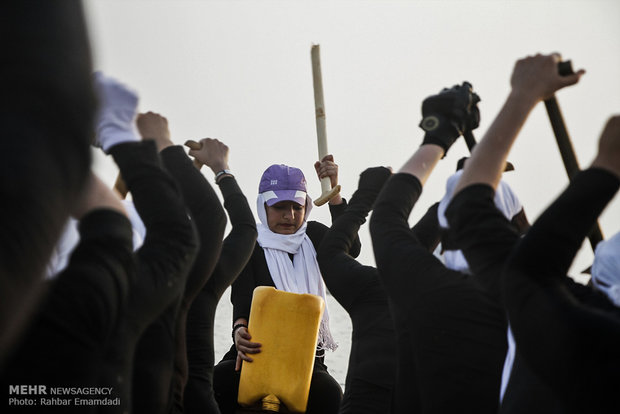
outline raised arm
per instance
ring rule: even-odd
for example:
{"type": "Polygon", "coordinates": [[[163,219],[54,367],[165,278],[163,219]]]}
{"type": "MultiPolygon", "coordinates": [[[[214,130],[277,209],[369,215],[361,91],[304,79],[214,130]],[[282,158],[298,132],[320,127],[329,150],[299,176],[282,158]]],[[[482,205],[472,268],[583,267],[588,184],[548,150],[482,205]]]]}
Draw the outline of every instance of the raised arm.
{"type": "Polygon", "coordinates": [[[472,184],[487,184],[493,188],[497,188],[506,164],[508,154],[519,132],[531,111],[538,102],[550,97],[559,89],[577,83],[585,71],[581,70],[574,74],[562,77],[558,72],[557,66],[561,59],[559,54],[539,55],[528,57],[516,62],[511,78],[511,91],[502,108],[480,142],[475,146],[470,159],[466,162],[462,176],[454,191],[454,195],[464,188],[472,184]]]}
{"type": "MultiPolygon", "coordinates": [[[[329,154],[322,158],[322,160],[315,162],[314,166],[317,176],[320,180],[327,177],[330,178],[331,188],[334,188],[338,183],[338,175],[339,167],[334,161],[333,155],[329,154]]],[[[339,193],[329,200],[329,207],[331,218],[333,223],[344,213],[347,207],[347,202],[339,193]]],[[[358,236],[356,235],[348,252],[353,257],[357,257],[361,251],[361,242],[358,236]]],[[[326,227],[322,227],[316,230],[318,234],[315,234],[316,239],[320,244],[324,236],[327,229],[326,227]]]]}
{"type": "Polygon", "coordinates": [[[217,407],[213,389],[213,375],[215,362],[214,347],[214,321],[218,303],[225,290],[232,284],[247,263],[254,249],[257,233],[255,220],[248,203],[228,165],[228,146],[216,139],[203,139],[201,149],[189,151],[197,161],[208,166],[217,177],[216,181],[224,199],[224,206],[229,215],[232,228],[222,243],[222,250],[213,273],[192,305],[187,320],[188,361],[190,373],[185,392],[184,404],[188,412],[196,408],[217,407]],[[228,171],[217,176],[219,171],[228,171]]]}
{"type": "Polygon", "coordinates": [[[92,341],[91,346],[101,348],[116,327],[117,320],[127,300],[129,279],[129,271],[132,261],[131,228],[121,201],[112,190],[91,172],[84,192],[72,208],[71,213],[78,221],[80,240],[72,253],[67,267],[58,275],[58,283],[54,287],[53,301],[55,307],[47,311],[45,316],[62,326],[67,323],[80,331],[82,336],[92,341]]]}
{"type": "Polygon", "coordinates": [[[220,254],[226,222],[226,216],[217,195],[205,178],[194,166],[182,147],[174,144],[171,140],[167,119],[159,114],[150,112],[138,115],[137,122],[138,128],[143,140],[154,140],[164,165],[169,173],[173,176],[183,195],[186,204],[194,221],[200,243],[200,247],[186,284],[183,300],[184,306],[188,307],[212,274],[220,254]]]}
{"type": "MultiPolygon", "coordinates": [[[[78,219],[80,240],[72,253],[68,264],[49,285],[48,294],[19,344],[3,367],[3,383],[27,383],[44,382],[49,387],[76,384],[86,387],[102,386],[98,377],[103,367],[101,356],[105,352],[110,339],[116,335],[119,321],[127,304],[133,259],[131,227],[119,198],[98,178],[91,174],[81,195],[72,206],[74,216],[78,219]]],[[[112,398],[120,392],[115,389],[112,398]]]]}
{"type": "Polygon", "coordinates": [[[356,295],[350,292],[366,288],[368,282],[376,280],[376,269],[370,266],[365,266],[356,261],[349,253],[357,238],[359,228],[365,221],[379,192],[386,181],[391,175],[391,171],[383,167],[368,168],[361,174],[357,191],[353,195],[345,212],[335,220],[323,239],[317,252],[317,257],[325,283],[329,290],[345,309],[349,309],[351,303],[355,301],[356,295]]]}
{"type": "MultiPolygon", "coordinates": [[[[331,188],[333,188],[338,185],[338,165],[335,163],[333,155],[329,154],[319,161],[315,162],[314,167],[320,180],[328,177],[330,178],[331,188]]],[[[330,205],[337,205],[342,204],[343,200],[340,194],[338,193],[328,201],[330,205]]]]}
{"type": "MultiPolygon", "coordinates": [[[[170,306],[160,317],[158,323],[149,327],[149,335],[142,338],[140,345],[142,353],[141,364],[136,363],[134,371],[134,383],[140,384],[133,388],[136,405],[145,409],[156,410],[157,406],[168,406],[170,402],[157,400],[153,394],[167,397],[171,381],[173,385],[173,397],[175,405],[182,406],[184,390],[189,378],[188,349],[193,345],[187,343],[188,317],[190,308],[212,275],[221,251],[222,240],[226,223],[226,217],[220,202],[214,190],[187,155],[182,147],[172,143],[167,119],[159,114],[149,112],[138,116],[137,121],[138,128],[143,139],[155,141],[164,166],[175,180],[182,193],[197,231],[200,246],[194,262],[188,275],[180,306],[170,306]],[[167,369],[171,361],[171,355],[159,351],[166,343],[170,343],[169,347],[175,350],[174,370],[167,369]],[[155,368],[159,363],[162,367],[156,381],[152,378],[155,368]],[[175,330],[174,344],[170,342],[169,329],[175,330]],[[168,324],[173,325],[168,329],[158,328],[158,324],[168,324]]],[[[139,353],[136,362],[141,357],[139,353]]]]}
{"type": "Polygon", "coordinates": [[[208,289],[211,295],[215,295],[218,299],[227,287],[233,282],[244,267],[252,253],[257,235],[256,224],[247,200],[238,185],[228,163],[229,153],[229,147],[217,139],[205,138],[200,141],[202,147],[198,150],[190,150],[190,155],[194,156],[196,160],[209,167],[215,175],[215,180],[221,191],[224,199],[224,206],[231,219],[232,228],[223,243],[222,252],[218,260],[216,269],[213,275],[213,279],[209,284],[208,289]]]}
{"type": "Polygon", "coordinates": [[[620,177],[620,116],[615,116],[608,121],[600,137],[598,154],[588,169],[575,176],[574,181],[545,211],[527,233],[533,232],[531,236],[526,235],[518,250],[518,255],[527,256],[529,261],[539,263],[540,269],[536,276],[538,280],[548,277],[566,276],[571,264],[584,239],[607,204],[613,197],[618,189],[620,177]],[[553,246],[558,254],[546,255],[543,251],[536,249],[534,245],[553,246]]]}
{"type": "MultiPolygon", "coordinates": [[[[600,138],[598,154],[589,168],[576,175],[568,187],[541,215],[525,236],[511,260],[511,268],[523,273],[522,277],[507,279],[512,283],[529,280],[541,282],[548,278],[547,283],[558,283],[567,273],[573,260],[585,237],[591,229],[599,215],[616,193],[620,185],[620,116],[615,116],[609,120],[600,138]],[[544,250],[539,246],[553,246],[553,254],[544,254],[544,250]]],[[[520,288],[506,297],[512,303],[517,303],[524,298],[520,288]]]]}
{"type": "MultiPolygon", "coordinates": [[[[620,382],[617,360],[620,343],[620,323],[617,313],[590,308],[581,304],[562,283],[576,253],[601,212],[620,188],[620,117],[616,116],[608,122],[599,142],[599,152],[590,168],[577,174],[566,189],[531,227],[507,263],[503,278],[503,289],[505,304],[519,351],[528,361],[533,370],[551,386],[565,401],[572,401],[575,397],[569,390],[580,389],[580,395],[588,396],[587,400],[605,407],[620,382]]],[[[592,409],[598,411],[593,404],[592,409]]]]}
{"type": "Polygon", "coordinates": [[[479,98],[472,92],[470,83],[463,83],[425,99],[422,106],[423,119],[420,125],[425,131],[424,139],[421,145],[399,171],[386,185],[377,200],[370,226],[377,265],[383,275],[399,274],[398,269],[403,265],[398,262],[409,256],[408,249],[419,249],[420,243],[408,225],[408,218],[411,210],[421,194],[422,188],[436,165],[466,127],[471,128],[476,127],[479,114],[475,105],[479,98]]]}
{"type": "Polygon", "coordinates": [[[252,254],[257,236],[256,223],[246,198],[239,187],[234,177],[230,176],[221,179],[218,183],[224,199],[224,205],[230,217],[232,228],[223,243],[222,253],[213,276],[213,280],[209,285],[209,289],[215,294],[221,296],[226,288],[231,285],[245,266],[252,254]]]}
{"type": "Polygon", "coordinates": [[[111,343],[106,356],[106,369],[101,373],[102,381],[122,390],[122,409],[128,409],[132,402],[130,381],[136,347],[142,333],[154,321],[174,302],[181,299],[189,271],[194,261],[198,243],[194,226],[187,212],[183,197],[174,180],[163,168],[154,141],[140,141],[135,126],[138,97],[134,92],[114,79],[99,75],[96,80],[102,104],[97,125],[97,141],[104,151],[113,156],[132,195],[135,206],[146,228],[146,235],[143,245],[136,252],[127,307],[119,321],[118,331],[111,343]]]}

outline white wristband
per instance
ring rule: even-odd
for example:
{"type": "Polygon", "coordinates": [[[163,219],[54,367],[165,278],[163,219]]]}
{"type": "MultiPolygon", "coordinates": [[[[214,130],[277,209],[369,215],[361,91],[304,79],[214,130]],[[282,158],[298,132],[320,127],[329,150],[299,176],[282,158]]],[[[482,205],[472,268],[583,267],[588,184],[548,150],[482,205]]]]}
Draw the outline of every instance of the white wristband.
{"type": "Polygon", "coordinates": [[[231,170],[225,169],[220,171],[215,174],[215,182],[217,183],[220,177],[224,175],[233,175],[231,170]]]}

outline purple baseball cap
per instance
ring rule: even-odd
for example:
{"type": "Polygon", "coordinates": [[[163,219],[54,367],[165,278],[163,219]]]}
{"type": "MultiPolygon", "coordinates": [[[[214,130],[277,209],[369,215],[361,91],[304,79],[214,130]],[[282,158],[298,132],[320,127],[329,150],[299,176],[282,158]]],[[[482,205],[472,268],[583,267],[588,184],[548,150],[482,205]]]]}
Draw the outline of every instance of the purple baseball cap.
{"type": "Polygon", "coordinates": [[[300,169],[282,164],[274,164],[266,169],[261,178],[259,186],[259,193],[263,194],[266,204],[270,206],[282,201],[293,201],[301,205],[305,205],[307,192],[306,181],[302,171],[300,169]]]}

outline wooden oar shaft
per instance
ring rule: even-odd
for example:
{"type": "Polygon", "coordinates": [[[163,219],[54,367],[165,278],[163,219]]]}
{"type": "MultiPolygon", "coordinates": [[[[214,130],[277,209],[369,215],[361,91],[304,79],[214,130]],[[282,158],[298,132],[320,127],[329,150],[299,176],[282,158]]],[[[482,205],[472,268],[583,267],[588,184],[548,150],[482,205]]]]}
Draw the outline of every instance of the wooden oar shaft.
{"type": "MultiPolygon", "coordinates": [[[[324,100],[321,65],[320,58],[320,45],[313,45],[311,49],[311,54],[313,81],[315,108],[315,115],[317,135],[318,153],[319,161],[328,154],[326,127],[326,121],[324,100]]],[[[331,189],[331,184],[329,178],[323,178],[321,181],[321,187],[323,194],[331,189]]]]}
{"type": "MultiPolygon", "coordinates": [[[[545,105],[561,156],[565,169],[570,181],[580,170],[576,155],[566,128],[565,123],[556,98],[554,96],[544,101],[545,105]]],[[[603,235],[599,224],[597,220],[588,236],[593,252],[598,243],[603,240],[603,235]]]]}
{"type": "MultiPolygon", "coordinates": [[[[313,45],[311,49],[311,56],[313,79],[313,83],[315,106],[315,116],[317,133],[318,155],[320,161],[329,153],[327,144],[326,123],[325,109],[323,91],[322,75],[320,57],[320,45],[313,45]]],[[[320,180],[322,193],[320,197],[315,200],[314,204],[318,206],[323,205],[340,192],[340,186],[331,187],[331,182],[329,177],[325,177],[320,180]]]]}

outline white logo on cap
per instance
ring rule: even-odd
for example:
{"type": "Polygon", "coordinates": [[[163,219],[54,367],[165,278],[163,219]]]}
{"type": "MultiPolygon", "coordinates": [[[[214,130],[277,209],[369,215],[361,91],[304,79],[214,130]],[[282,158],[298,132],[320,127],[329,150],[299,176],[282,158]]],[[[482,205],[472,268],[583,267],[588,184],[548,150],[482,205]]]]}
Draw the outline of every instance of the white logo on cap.
{"type": "Polygon", "coordinates": [[[272,180],[270,181],[270,185],[277,185],[278,181],[277,178],[276,180],[272,180]]]}

